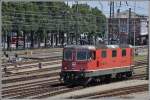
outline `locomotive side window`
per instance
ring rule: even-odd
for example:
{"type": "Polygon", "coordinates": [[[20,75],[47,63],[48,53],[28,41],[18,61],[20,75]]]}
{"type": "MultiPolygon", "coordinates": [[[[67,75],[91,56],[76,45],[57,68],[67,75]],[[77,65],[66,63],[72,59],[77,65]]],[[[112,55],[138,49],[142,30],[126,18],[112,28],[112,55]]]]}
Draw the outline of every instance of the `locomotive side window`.
{"type": "Polygon", "coordinates": [[[117,55],[117,51],[116,50],[112,50],[112,57],[116,57],[117,55]]]}
{"type": "Polygon", "coordinates": [[[106,55],[106,51],[103,50],[101,53],[101,57],[104,58],[106,58],[107,54],[106,55]]]}
{"type": "Polygon", "coordinates": [[[77,51],[77,60],[86,60],[87,58],[87,51],[77,51]]]}
{"type": "Polygon", "coordinates": [[[65,50],[63,56],[64,60],[72,60],[72,50],[65,50]]]}
{"type": "Polygon", "coordinates": [[[126,49],[122,49],[122,56],[126,56],[126,49]]]}

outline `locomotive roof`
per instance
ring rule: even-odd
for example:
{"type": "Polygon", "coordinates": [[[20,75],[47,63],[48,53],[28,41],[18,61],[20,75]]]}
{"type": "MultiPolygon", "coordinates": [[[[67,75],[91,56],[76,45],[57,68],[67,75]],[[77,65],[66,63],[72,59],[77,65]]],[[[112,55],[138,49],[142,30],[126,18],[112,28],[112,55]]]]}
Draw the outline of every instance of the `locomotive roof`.
{"type": "Polygon", "coordinates": [[[98,45],[95,47],[100,48],[113,48],[111,49],[116,48],[132,48],[132,46],[130,45],[123,44],[119,45],[98,45]]]}
{"type": "Polygon", "coordinates": [[[93,49],[91,50],[102,48],[113,48],[111,49],[120,48],[132,48],[132,46],[130,45],[95,45],[97,46],[93,45],[68,45],[64,48],[71,48],[78,49],[76,48],[87,49],[93,49]]]}
{"type": "Polygon", "coordinates": [[[78,49],[76,48],[87,49],[95,49],[97,48],[93,45],[68,45],[64,48],[71,48],[78,49]]]}

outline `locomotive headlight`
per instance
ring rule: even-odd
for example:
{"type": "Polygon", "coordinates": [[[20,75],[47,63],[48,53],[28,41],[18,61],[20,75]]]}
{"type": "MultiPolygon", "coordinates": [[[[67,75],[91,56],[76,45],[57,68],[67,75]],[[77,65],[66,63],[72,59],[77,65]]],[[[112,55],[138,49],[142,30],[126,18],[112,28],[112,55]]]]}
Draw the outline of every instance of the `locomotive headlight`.
{"type": "Polygon", "coordinates": [[[65,71],[67,68],[68,67],[64,67],[65,71]]]}
{"type": "Polygon", "coordinates": [[[74,77],[74,74],[72,74],[72,77],[74,77]]]}
{"type": "Polygon", "coordinates": [[[84,74],[82,73],[79,75],[84,76],[84,74]]]}
{"type": "Polygon", "coordinates": [[[75,78],[77,79],[78,77],[76,74],[75,78]]]}
{"type": "Polygon", "coordinates": [[[82,71],[86,70],[82,67],[79,69],[82,71]]]}

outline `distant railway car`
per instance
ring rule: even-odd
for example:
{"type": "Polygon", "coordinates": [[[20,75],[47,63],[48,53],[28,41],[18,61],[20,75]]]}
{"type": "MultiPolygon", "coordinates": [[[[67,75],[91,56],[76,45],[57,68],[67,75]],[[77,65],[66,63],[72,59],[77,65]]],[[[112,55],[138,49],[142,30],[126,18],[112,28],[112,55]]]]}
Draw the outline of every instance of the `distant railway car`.
{"type": "Polygon", "coordinates": [[[23,37],[18,37],[18,38],[15,36],[14,35],[11,39],[11,44],[16,44],[17,42],[17,38],[18,40],[19,43],[23,43],[23,37]]]}
{"type": "Polygon", "coordinates": [[[132,47],[128,45],[105,45],[101,46],[83,45],[69,45],[71,46],[66,46],[63,50],[63,55],[62,66],[60,76],[61,81],[62,81],[65,83],[71,83],[75,84],[82,83],[86,84],[93,80],[97,81],[108,80],[112,78],[116,78],[131,77],[132,75],[132,66],[131,66],[133,61],[132,56],[132,47]]]}

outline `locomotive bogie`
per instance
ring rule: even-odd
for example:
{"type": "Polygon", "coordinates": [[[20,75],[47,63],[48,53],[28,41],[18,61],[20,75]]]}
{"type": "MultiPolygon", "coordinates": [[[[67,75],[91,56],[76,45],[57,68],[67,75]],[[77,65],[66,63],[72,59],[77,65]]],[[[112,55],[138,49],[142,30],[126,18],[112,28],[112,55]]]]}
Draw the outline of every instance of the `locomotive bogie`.
{"type": "Polygon", "coordinates": [[[84,83],[85,79],[86,79],[84,75],[86,74],[82,72],[62,72],[60,75],[60,76],[64,83],[69,83],[78,84],[78,81],[80,83],[84,83]]]}

